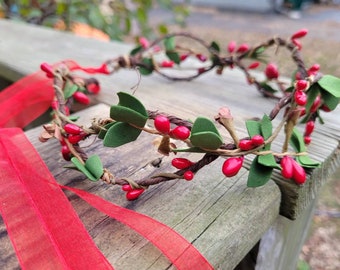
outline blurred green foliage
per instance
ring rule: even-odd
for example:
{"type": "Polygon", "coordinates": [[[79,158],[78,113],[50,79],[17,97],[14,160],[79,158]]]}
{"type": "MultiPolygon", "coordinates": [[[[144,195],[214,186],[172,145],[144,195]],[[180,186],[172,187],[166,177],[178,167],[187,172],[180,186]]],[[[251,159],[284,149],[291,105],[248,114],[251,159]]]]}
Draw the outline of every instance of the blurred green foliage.
{"type": "Polygon", "coordinates": [[[85,23],[106,33],[111,39],[120,40],[129,35],[139,35],[148,37],[152,37],[153,33],[163,34],[167,33],[167,25],[172,23],[184,25],[186,17],[189,15],[188,3],[190,0],[181,1],[181,4],[174,4],[172,0],[114,0],[110,1],[106,0],[34,0],[0,0],[0,11],[3,17],[10,19],[23,21],[34,24],[53,27],[58,22],[63,21],[66,27],[66,30],[70,30],[72,23],[77,22],[85,23]],[[150,26],[149,15],[150,11],[156,8],[166,10],[171,14],[171,18],[168,22],[163,22],[155,26],[150,26]]]}

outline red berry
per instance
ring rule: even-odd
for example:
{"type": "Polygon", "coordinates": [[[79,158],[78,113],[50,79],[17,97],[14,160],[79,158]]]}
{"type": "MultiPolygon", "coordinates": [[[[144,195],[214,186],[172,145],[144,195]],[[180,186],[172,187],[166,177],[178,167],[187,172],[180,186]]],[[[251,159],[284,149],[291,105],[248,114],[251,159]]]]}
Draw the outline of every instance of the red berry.
{"type": "Polygon", "coordinates": [[[145,49],[149,47],[149,43],[148,39],[144,37],[140,37],[139,40],[140,45],[145,49]]]}
{"type": "Polygon", "coordinates": [[[236,42],[234,41],[230,41],[228,45],[227,49],[229,53],[233,53],[235,51],[236,47],[236,42]]]}
{"type": "Polygon", "coordinates": [[[202,62],[203,62],[207,61],[207,57],[205,55],[201,54],[196,54],[196,58],[202,62]]]}
{"type": "Polygon", "coordinates": [[[126,184],[122,185],[122,190],[128,192],[128,191],[132,191],[133,189],[130,184],[126,184]]]}
{"type": "Polygon", "coordinates": [[[260,63],[261,62],[255,62],[251,63],[248,67],[248,69],[255,69],[259,67],[260,63]]]}
{"type": "Polygon", "coordinates": [[[59,104],[57,100],[53,100],[51,103],[51,107],[53,110],[57,110],[59,106],[59,104]]]}
{"type": "Polygon", "coordinates": [[[312,113],[316,112],[319,107],[321,103],[321,97],[318,95],[315,99],[310,109],[311,114],[312,113]]]}
{"type": "Polygon", "coordinates": [[[281,172],[282,176],[285,178],[289,179],[293,177],[293,161],[294,161],[291,157],[287,156],[284,156],[281,160],[280,164],[282,169],[281,172]]]}
{"type": "Polygon", "coordinates": [[[69,134],[77,135],[81,133],[82,129],[78,126],[74,124],[70,123],[66,123],[68,124],[64,125],[64,129],[66,133],[67,132],[69,134]]]}
{"type": "Polygon", "coordinates": [[[134,189],[130,191],[129,190],[126,194],[126,199],[130,201],[135,200],[146,190],[142,188],[140,189],[134,189]]]}
{"type": "Polygon", "coordinates": [[[301,50],[302,49],[302,45],[298,40],[294,39],[293,38],[292,43],[298,48],[296,49],[301,50]]]}
{"type": "Polygon", "coordinates": [[[308,145],[311,143],[312,139],[310,136],[304,136],[304,142],[307,146],[308,145]]]}
{"type": "Polygon", "coordinates": [[[171,165],[178,169],[185,169],[192,165],[194,165],[192,164],[194,163],[189,160],[185,158],[174,158],[171,163],[173,164],[171,165]]]}
{"type": "Polygon", "coordinates": [[[73,94],[73,98],[78,102],[82,104],[88,105],[90,102],[90,100],[88,96],[82,92],[78,91],[73,94]]]}
{"type": "Polygon", "coordinates": [[[266,67],[264,72],[265,72],[266,77],[270,80],[273,79],[277,79],[279,76],[279,74],[277,66],[273,63],[269,63],[266,67]]]}
{"type": "Polygon", "coordinates": [[[203,67],[197,69],[198,74],[201,74],[205,72],[207,70],[203,67]]]}
{"type": "Polygon", "coordinates": [[[236,52],[239,53],[244,53],[248,51],[249,49],[249,45],[245,43],[241,44],[238,48],[236,52]]]}
{"type": "Polygon", "coordinates": [[[301,117],[305,115],[306,114],[306,110],[305,107],[304,107],[297,108],[300,110],[300,114],[299,117],[301,117]]]}
{"type": "Polygon", "coordinates": [[[300,71],[296,72],[295,77],[296,80],[302,80],[303,78],[300,72],[298,72],[300,71]]]}
{"type": "Polygon", "coordinates": [[[244,158],[242,157],[230,157],[232,158],[228,158],[223,164],[222,169],[223,174],[227,177],[231,177],[236,175],[238,173],[242,166],[244,158]]]}
{"type": "Polygon", "coordinates": [[[332,110],[325,104],[324,104],[319,108],[322,110],[326,112],[330,112],[332,110]]]}
{"type": "Polygon", "coordinates": [[[98,94],[100,91],[100,85],[97,83],[91,83],[87,85],[86,88],[90,93],[94,94],[98,94]]]}
{"type": "Polygon", "coordinates": [[[308,82],[305,80],[298,80],[295,85],[295,89],[298,91],[302,91],[306,90],[307,86],[308,86],[308,82]]]}
{"type": "Polygon", "coordinates": [[[155,128],[161,133],[164,134],[168,134],[170,131],[170,122],[168,118],[164,116],[160,115],[155,118],[154,123],[155,128]]]}
{"type": "Polygon", "coordinates": [[[186,60],[189,55],[190,54],[183,54],[181,55],[180,56],[180,61],[182,61],[186,60]]]}
{"type": "Polygon", "coordinates": [[[190,131],[187,127],[183,126],[178,126],[174,128],[170,133],[174,138],[181,140],[186,140],[190,135],[190,131]]]}
{"type": "Polygon", "coordinates": [[[307,101],[307,94],[306,96],[305,92],[301,91],[296,91],[294,95],[294,99],[296,104],[302,106],[306,105],[307,101]]]}
{"type": "Polygon", "coordinates": [[[314,75],[320,70],[320,66],[319,64],[315,64],[311,66],[308,70],[308,75],[314,75]]]}
{"type": "Polygon", "coordinates": [[[194,173],[191,171],[186,171],[183,176],[184,179],[188,181],[191,181],[194,177],[194,173]]]}
{"type": "Polygon", "coordinates": [[[81,135],[75,135],[71,134],[67,137],[68,139],[68,140],[71,144],[75,144],[82,140],[83,138],[83,136],[81,135]]]}
{"type": "Polygon", "coordinates": [[[67,145],[62,145],[61,152],[63,157],[66,161],[70,161],[72,156],[72,155],[67,145]]]}
{"type": "Polygon", "coordinates": [[[165,60],[163,62],[162,60],[161,67],[166,68],[172,68],[174,66],[174,62],[170,60],[169,61],[165,60]]]}
{"type": "Polygon", "coordinates": [[[40,69],[45,72],[47,77],[49,78],[53,78],[54,76],[53,71],[53,67],[47,63],[43,63],[40,65],[40,69]]]}
{"type": "Polygon", "coordinates": [[[315,127],[315,122],[311,120],[312,121],[309,121],[307,122],[305,127],[305,131],[304,135],[306,136],[310,136],[312,133],[315,127]]]}
{"type": "Polygon", "coordinates": [[[70,115],[70,111],[69,107],[65,106],[64,107],[64,111],[66,116],[69,116],[70,115]]]}
{"type": "Polygon", "coordinates": [[[308,32],[308,29],[302,29],[294,33],[291,37],[292,40],[304,37],[308,32]]]}
{"type": "Polygon", "coordinates": [[[162,50],[160,46],[158,45],[156,45],[152,47],[153,52],[156,53],[160,52],[162,50]]]}
{"type": "Polygon", "coordinates": [[[295,182],[295,183],[300,185],[304,183],[305,183],[306,179],[306,174],[304,168],[294,160],[293,161],[293,179],[295,182]]]}
{"type": "Polygon", "coordinates": [[[260,146],[260,145],[264,144],[264,140],[263,136],[259,135],[254,135],[251,139],[253,146],[260,146]]]}
{"type": "Polygon", "coordinates": [[[254,146],[252,142],[252,140],[246,139],[242,140],[238,143],[240,144],[238,145],[241,150],[246,151],[251,150],[254,146]]]}

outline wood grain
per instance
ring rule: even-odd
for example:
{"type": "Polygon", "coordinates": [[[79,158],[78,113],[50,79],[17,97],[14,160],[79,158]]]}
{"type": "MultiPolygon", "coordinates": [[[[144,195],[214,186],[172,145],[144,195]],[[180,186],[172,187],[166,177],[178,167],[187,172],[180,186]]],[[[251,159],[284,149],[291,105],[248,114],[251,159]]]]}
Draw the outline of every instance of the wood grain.
{"type": "MultiPolygon", "coordinates": [[[[340,164],[339,149],[340,121],[338,108],[335,112],[323,115],[326,123],[322,126],[318,124],[317,129],[313,136],[313,142],[308,151],[313,159],[323,162],[322,168],[310,172],[306,185],[298,186],[292,182],[282,179],[278,172],[274,173],[273,180],[263,187],[254,189],[246,187],[247,171],[252,158],[248,158],[244,169],[235,178],[227,179],[221,173],[222,158],[197,174],[193,182],[172,181],[150,188],[137,202],[127,202],[122,191],[117,187],[86,181],[79,173],[61,168],[65,163],[57,153],[60,146],[55,142],[40,143],[37,139],[40,128],[29,130],[27,134],[53,174],[60,183],[84,189],[97,194],[115,203],[148,215],[172,227],[195,245],[217,269],[233,269],[244,256],[257,242],[277,217],[279,205],[281,214],[291,219],[296,219],[315,198],[320,187],[340,164]]],[[[198,116],[205,116],[212,119],[220,107],[226,106],[231,109],[239,136],[243,137],[247,136],[244,121],[252,117],[262,117],[264,113],[269,113],[274,104],[272,100],[265,99],[252,87],[247,84],[239,71],[226,71],[221,77],[211,72],[192,82],[170,82],[156,75],[142,77],[135,95],[145,104],[147,109],[164,111],[186,119],[194,120],[198,116]]],[[[5,38],[0,43],[0,59],[0,76],[11,81],[15,81],[25,75],[37,71],[41,62],[53,63],[71,58],[83,65],[98,66],[106,60],[128,52],[133,46],[115,42],[101,42],[43,28],[0,20],[0,34],[5,38]]],[[[90,208],[82,201],[76,197],[68,194],[70,200],[97,244],[116,269],[167,269],[169,262],[147,241],[127,228],[90,208]]],[[[118,176],[137,178],[152,174],[157,169],[150,165],[153,160],[159,157],[152,145],[153,138],[144,134],[135,143],[115,149],[102,149],[99,141],[86,140],[88,153],[99,153],[105,165],[118,176]]],[[[117,100],[116,93],[120,91],[130,92],[139,80],[135,70],[122,70],[110,77],[98,76],[103,90],[92,102],[96,103],[115,104],[117,100]]],[[[0,232],[2,247],[0,253],[0,269],[14,269],[17,265],[2,222],[0,232]]],[[[85,123],[95,115],[99,117],[108,115],[108,107],[102,104],[77,113],[85,123]]],[[[159,171],[171,170],[168,164],[171,158],[164,158],[159,171]]],[[[279,136],[278,141],[273,143],[274,151],[280,151],[283,136],[279,136]]],[[[227,133],[220,128],[221,133],[228,142],[227,133]]],[[[198,158],[197,154],[188,156],[192,159],[198,158]]],[[[280,120],[273,120],[273,126],[277,125],[280,120]]]]}

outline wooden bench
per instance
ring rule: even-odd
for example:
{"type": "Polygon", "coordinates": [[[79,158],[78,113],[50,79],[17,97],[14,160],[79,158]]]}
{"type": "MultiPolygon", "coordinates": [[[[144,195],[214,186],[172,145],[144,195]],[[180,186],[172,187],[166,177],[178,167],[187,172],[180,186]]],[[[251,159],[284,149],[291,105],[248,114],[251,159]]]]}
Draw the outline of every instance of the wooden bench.
{"type": "MultiPolygon", "coordinates": [[[[250,269],[255,269],[255,262],[251,263],[247,259],[256,259],[256,269],[294,269],[311,220],[319,188],[340,164],[339,152],[340,122],[337,112],[324,116],[326,123],[313,134],[313,143],[309,150],[311,158],[324,163],[322,167],[312,171],[306,184],[299,187],[275,174],[272,181],[260,188],[247,188],[246,183],[250,159],[238,175],[230,179],[225,178],[221,172],[222,159],[217,160],[211,166],[200,171],[192,182],[175,183],[171,181],[149,189],[136,201],[128,202],[120,188],[102,183],[86,181],[78,172],[64,169],[65,162],[58,154],[59,144],[53,140],[43,144],[37,140],[42,127],[32,128],[25,132],[59,183],[86,190],[96,194],[114,203],[147,215],[168,225],[184,236],[188,240],[201,252],[216,269],[250,269]],[[251,268],[241,268],[245,265],[251,268]]],[[[233,71],[224,74],[220,77],[212,73],[203,76],[192,82],[170,82],[156,75],[142,77],[136,95],[148,109],[173,113],[182,118],[193,119],[199,116],[214,117],[221,106],[228,106],[235,117],[237,130],[240,135],[247,135],[244,122],[248,117],[261,116],[270,111],[273,106],[273,101],[262,98],[257,91],[246,83],[241,73],[233,71]]],[[[0,77],[13,82],[26,75],[37,71],[41,62],[53,63],[67,59],[73,59],[82,65],[97,66],[109,58],[128,53],[133,46],[115,42],[108,43],[77,37],[67,33],[54,31],[49,29],[0,20],[1,36],[5,37],[0,44],[0,77]]],[[[172,269],[169,262],[153,245],[133,231],[99,213],[77,198],[69,196],[70,200],[99,248],[116,269],[172,269]]],[[[153,173],[155,169],[151,164],[159,155],[152,145],[153,137],[143,136],[137,143],[115,149],[100,148],[100,141],[89,143],[88,152],[99,154],[105,166],[120,176],[135,178],[153,173]]],[[[118,103],[116,93],[120,91],[130,92],[138,80],[135,71],[122,70],[112,76],[98,76],[102,86],[102,92],[96,97],[91,107],[77,112],[81,122],[86,123],[94,116],[108,115],[109,105],[118,103]]],[[[3,223],[0,223],[1,234],[0,269],[15,269],[19,266],[3,223]]],[[[172,171],[168,164],[171,158],[163,158],[160,170],[165,171],[172,171]]],[[[198,159],[193,153],[189,158],[198,159]]]]}

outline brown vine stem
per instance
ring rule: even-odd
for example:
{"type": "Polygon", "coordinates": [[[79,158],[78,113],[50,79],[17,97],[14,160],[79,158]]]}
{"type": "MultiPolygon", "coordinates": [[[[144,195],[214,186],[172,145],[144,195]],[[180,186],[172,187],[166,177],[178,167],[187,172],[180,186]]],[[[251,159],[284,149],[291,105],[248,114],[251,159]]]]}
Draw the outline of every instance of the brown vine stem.
{"type": "MultiPolygon", "coordinates": [[[[145,187],[158,184],[162,182],[167,181],[179,179],[183,176],[184,172],[188,170],[192,171],[194,173],[201,169],[205,166],[211,163],[216,160],[219,156],[217,155],[205,154],[203,158],[184,170],[179,170],[174,173],[148,177],[146,178],[134,181],[137,185],[145,187]]],[[[118,178],[114,180],[114,184],[122,185],[129,184],[130,184],[131,180],[129,181],[123,178],[118,178]]]]}

